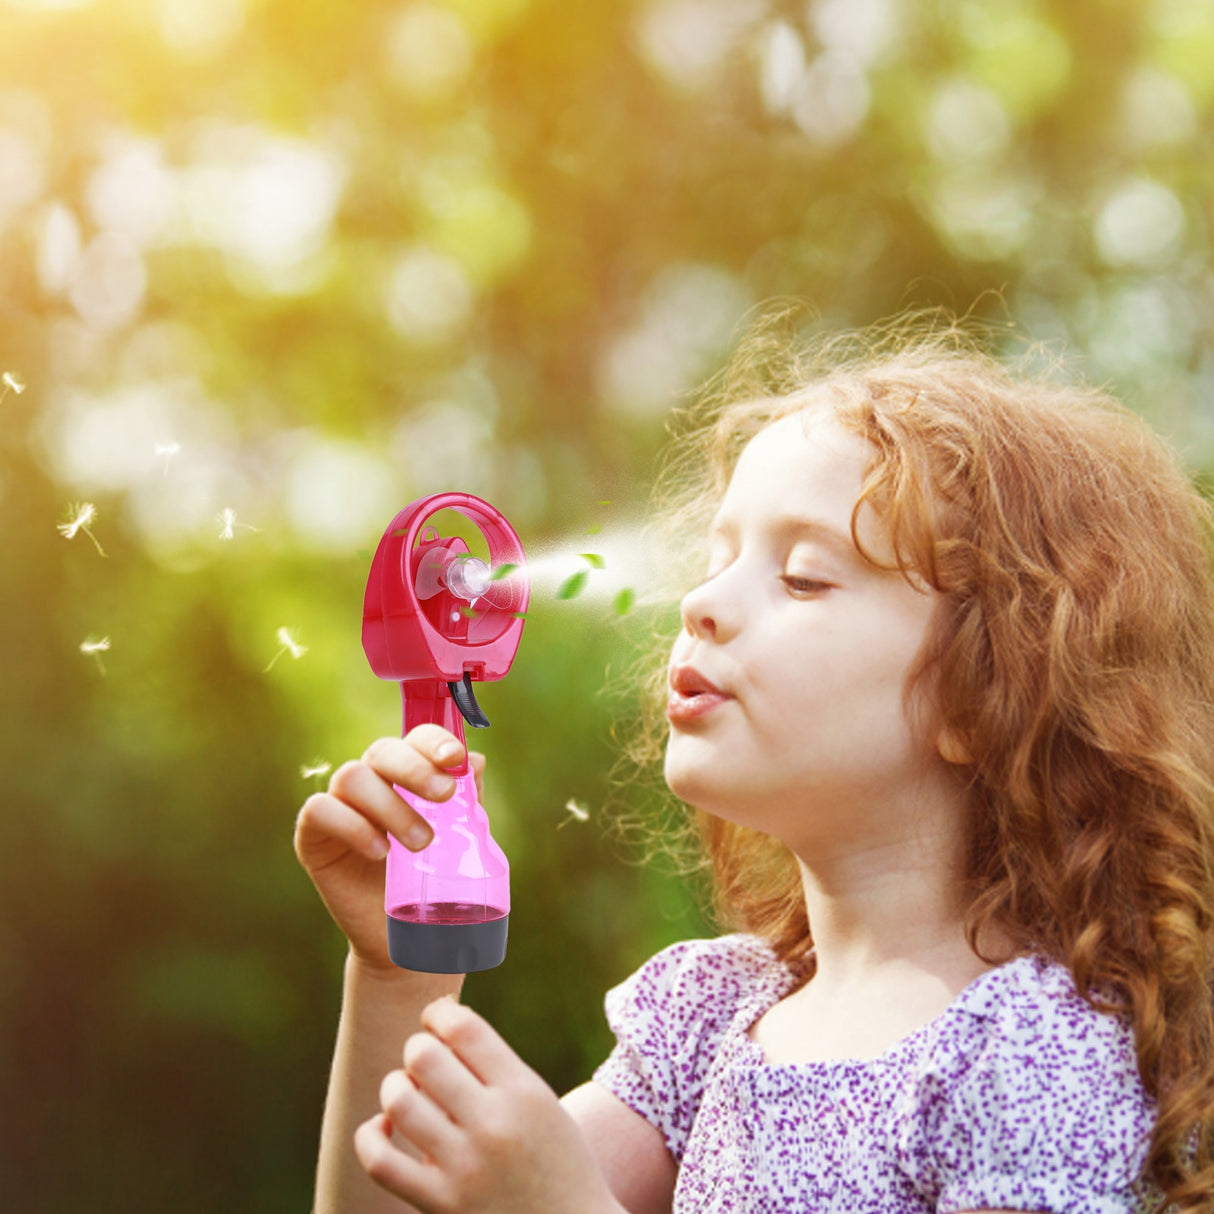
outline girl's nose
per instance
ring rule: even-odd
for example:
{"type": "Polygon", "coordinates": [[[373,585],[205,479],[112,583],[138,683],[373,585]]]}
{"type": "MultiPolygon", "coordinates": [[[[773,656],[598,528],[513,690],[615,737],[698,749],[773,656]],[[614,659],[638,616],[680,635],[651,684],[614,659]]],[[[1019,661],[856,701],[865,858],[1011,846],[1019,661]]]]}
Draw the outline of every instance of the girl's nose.
{"type": "Polygon", "coordinates": [[[699,613],[689,613],[685,611],[683,617],[685,629],[693,636],[709,635],[716,637],[716,625],[712,616],[699,613]]]}
{"type": "Polygon", "coordinates": [[[687,631],[694,636],[708,635],[720,640],[720,624],[728,618],[728,609],[722,600],[718,577],[701,584],[684,596],[681,606],[683,624],[687,631]]]}

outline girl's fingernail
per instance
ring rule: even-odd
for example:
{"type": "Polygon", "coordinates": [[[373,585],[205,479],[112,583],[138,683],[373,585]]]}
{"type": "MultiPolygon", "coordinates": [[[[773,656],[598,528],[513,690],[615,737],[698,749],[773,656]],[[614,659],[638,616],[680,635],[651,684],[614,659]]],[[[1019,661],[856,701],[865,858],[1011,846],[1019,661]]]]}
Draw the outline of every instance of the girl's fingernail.
{"type": "Polygon", "coordinates": [[[379,860],[385,858],[388,854],[390,850],[390,846],[387,840],[382,838],[377,838],[373,840],[368,849],[370,854],[374,859],[379,860]]]}
{"type": "Polygon", "coordinates": [[[447,742],[438,748],[436,752],[436,758],[438,762],[445,762],[460,752],[461,748],[457,742],[447,742]]]}
{"type": "Polygon", "coordinates": [[[455,782],[451,776],[435,774],[428,781],[426,786],[431,797],[436,798],[443,796],[453,789],[455,782]]]}
{"type": "Polygon", "coordinates": [[[406,834],[405,843],[412,850],[417,851],[428,845],[433,837],[432,832],[425,826],[418,824],[410,828],[406,834]]]}

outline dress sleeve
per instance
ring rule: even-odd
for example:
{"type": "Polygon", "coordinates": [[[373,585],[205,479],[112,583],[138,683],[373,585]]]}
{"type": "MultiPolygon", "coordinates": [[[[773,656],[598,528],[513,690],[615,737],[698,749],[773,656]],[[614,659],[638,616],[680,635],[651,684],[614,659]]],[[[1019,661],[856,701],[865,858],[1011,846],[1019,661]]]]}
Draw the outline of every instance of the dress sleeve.
{"type": "Polygon", "coordinates": [[[1158,1209],[1158,1190],[1138,1183],[1156,1106],[1139,1079],[1131,1025],[1127,1019],[1097,1012],[1076,993],[1067,968],[1026,957],[1002,991],[991,991],[937,1037],[919,1067],[897,1122],[899,1164],[939,1214],[988,1209],[1043,1211],[1055,1214],[1133,1214],[1158,1209]]]}
{"type": "Polygon", "coordinates": [[[681,941],[660,951],[622,983],[609,990],[605,998],[606,1018],[618,1041],[610,1054],[591,1077],[661,1130],[668,1149],[679,1164],[702,1096],[706,1076],[744,981],[735,954],[738,937],[723,937],[718,939],[681,941]]]}

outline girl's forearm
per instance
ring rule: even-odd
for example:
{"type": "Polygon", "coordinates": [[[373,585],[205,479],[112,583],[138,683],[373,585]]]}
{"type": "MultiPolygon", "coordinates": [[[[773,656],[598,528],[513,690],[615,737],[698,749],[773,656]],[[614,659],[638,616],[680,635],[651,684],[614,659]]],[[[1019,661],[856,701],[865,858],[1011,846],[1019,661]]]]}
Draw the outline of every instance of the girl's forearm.
{"type": "MultiPolygon", "coordinates": [[[[410,1035],[421,1030],[421,1012],[429,1002],[448,994],[459,996],[465,976],[406,972],[384,974],[365,969],[351,955],[346,960],[341,1013],[321,1131],[314,1214],[406,1214],[410,1207],[375,1184],[364,1172],[353,1149],[353,1136],[358,1125],[380,1111],[379,1089],[385,1074],[403,1065],[403,1045],[410,1035]]],[[[401,1149],[416,1154],[407,1143],[401,1149]]]]}

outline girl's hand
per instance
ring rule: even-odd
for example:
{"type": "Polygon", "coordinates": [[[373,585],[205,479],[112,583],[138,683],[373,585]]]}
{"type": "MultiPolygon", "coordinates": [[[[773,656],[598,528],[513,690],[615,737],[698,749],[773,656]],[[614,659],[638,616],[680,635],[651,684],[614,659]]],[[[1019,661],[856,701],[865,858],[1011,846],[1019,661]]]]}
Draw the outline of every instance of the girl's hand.
{"type": "Polygon", "coordinates": [[[425,1214],[625,1214],[612,1195],[591,1148],[554,1092],[475,1011],[447,997],[426,1005],[421,1021],[429,1031],[410,1035],[404,1047],[404,1069],[390,1072],[381,1084],[380,1099],[384,1112],[359,1125],[353,1145],[364,1170],[376,1183],[425,1214]],[[394,1130],[422,1153],[420,1160],[402,1151],[391,1142],[394,1130]]]}
{"type": "MultiPolygon", "coordinates": [[[[455,781],[442,770],[462,761],[464,750],[440,762],[436,756],[443,743],[459,742],[451,732],[435,724],[425,724],[412,729],[405,738],[383,737],[372,743],[360,760],[346,762],[332,774],[327,792],[314,794],[305,801],[296,819],[294,843],[296,853],[359,962],[377,970],[396,971],[388,955],[384,906],[385,858],[388,851],[387,831],[416,851],[426,844],[407,842],[409,827],[421,824],[428,842],[433,835],[427,823],[394,790],[393,783],[428,800],[444,801],[454,793],[455,781]],[[433,777],[443,780],[443,787],[437,790],[428,783],[433,777]]],[[[468,753],[479,798],[483,798],[484,754],[468,753]]]]}

